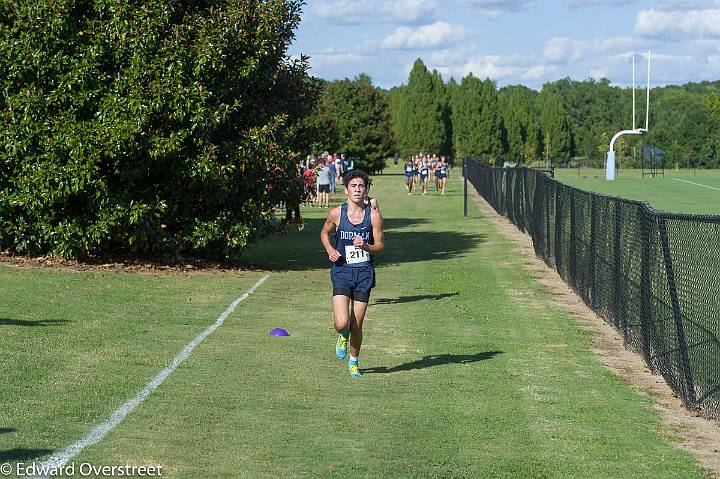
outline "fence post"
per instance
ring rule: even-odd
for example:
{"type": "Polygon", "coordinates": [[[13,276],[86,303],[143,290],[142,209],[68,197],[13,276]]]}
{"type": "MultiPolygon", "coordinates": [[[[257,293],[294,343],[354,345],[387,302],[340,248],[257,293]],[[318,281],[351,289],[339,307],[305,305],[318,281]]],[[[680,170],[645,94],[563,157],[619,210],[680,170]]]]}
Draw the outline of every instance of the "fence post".
{"type": "Polygon", "coordinates": [[[570,237],[569,241],[570,245],[569,258],[569,273],[570,285],[574,290],[578,291],[578,285],[576,271],[577,264],[576,255],[577,243],[579,240],[576,230],[575,211],[576,213],[575,200],[575,190],[570,189],[570,216],[569,220],[570,226],[570,237]]]}
{"type": "Polygon", "coordinates": [[[623,293],[625,289],[620,286],[621,276],[621,264],[622,266],[621,251],[622,210],[618,200],[614,201],[615,215],[615,224],[613,254],[614,261],[613,268],[613,288],[614,316],[613,320],[617,328],[622,328],[623,334],[623,341],[627,343],[627,320],[624,316],[623,312],[624,298],[623,293]]]}
{"type": "Polygon", "coordinates": [[[546,245],[546,261],[550,261],[551,255],[550,220],[550,200],[549,189],[550,181],[543,177],[541,181],[543,185],[545,197],[545,217],[546,239],[545,237],[546,245]]]}
{"type": "Polygon", "coordinates": [[[696,397],[693,377],[690,365],[684,328],[680,306],[677,291],[672,260],[670,252],[665,219],[661,217],[658,224],[662,248],[673,312],[679,349],[681,354],[682,368],[685,382],[684,387],[683,402],[688,409],[692,409],[696,403],[696,397]]]}
{"type": "Polygon", "coordinates": [[[654,368],[652,364],[650,351],[651,347],[651,329],[652,319],[650,267],[651,241],[650,221],[652,214],[645,205],[639,206],[639,213],[641,233],[641,309],[640,313],[642,345],[642,353],[650,371],[654,373],[654,368]]]}
{"type": "Polygon", "coordinates": [[[597,245],[596,214],[597,207],[595,194],[591,194],[590,242],[589,261],[590,275],[589,282],[590,304],[591,309],[596,310],[597,306],[597,292],[595,283],[596,277],[596,249],[597,245]]]}
{"type": "Polygon", "coordinates": [[[524,204],[525,199],[524,197],[523,184],[524,172],[518,168],[514,168],[515,186],[514,203],[515,201],[515,224],[523,233],[527,232],[525,228],[523,203],[524,204]]]}
{"type": "Polygon", "coordinates": [[[565,187],[560,184],[556,184],[555,187],[555,259],[555,266],[559,275],[564,278],[563,272],[561,270],[562,262],[561,258],[562,252],[562,216],[563,202],[562,193],[568,187],[565,187]]]}
{"type": "Polygon", "coordinates": [[[467,181],[468,183],[467,177],[467,173],[466,158],[463,158],[462,169],[463,176],[464,180],[464,218],[467,218],[467,181]]]}
{"type": "Polygon", "coordinates": [[[508,172],[507,168],[501,166],[503,174],[503,202],[502,215],[509,219],[511,218],[508,214],[508,204],[510,204],[510,197],[512,189],[510,188],[511,184],[511,178],[508,172]]]}
{"type": "Polygon", "coordinates": [[[523,205],[524,209],[523,215],[524,223],[527,232],[531,238],[535,236],[535,226],[533,222],[534,214],[534,204],[535,200],[534,189],[532,196],[530,193],[530,184],[533,179],[533,183],[537,189],[537,178],[533,172],[525,167],[523,167],[523,195],[524,201],[523,205]]]}

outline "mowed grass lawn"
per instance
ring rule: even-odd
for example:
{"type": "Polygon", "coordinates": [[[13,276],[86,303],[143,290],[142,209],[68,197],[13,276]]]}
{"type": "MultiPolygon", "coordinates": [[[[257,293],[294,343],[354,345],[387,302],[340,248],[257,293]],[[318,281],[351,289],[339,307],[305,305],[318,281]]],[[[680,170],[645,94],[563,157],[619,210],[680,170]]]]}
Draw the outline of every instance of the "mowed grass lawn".
{"type": "MultiPolygon", "coordinates": [[[[663,478],[706,477],[691,455],[677,448],[674,433],[663,426],[650,401],[604,368],[587,347],[593,333],[558,309],[518,255],[474,206],[464,220],[458,171],[451,173],[449,195],[407,196],[400,176],[378,176],[371,192],[379,198],[385,219],[387,251],[377,260],[377,280],[365,326],[365,342],[361,356],[362,380],[351,380],[345,363],[335,359],[327,257],[317,237],[327,209],[305,208],[306,229],[265,241],[247,252],[247,261],[270,270],[270,279],[237,309],[167,380],[101,442],[85,449],[72,461],[97,465],[163,465],[163,477],[184,478],[366,477],[663,478]],[[287,328],[290,337],[268,337],[273,327],[287,328]]],[[[78,273],[0,266],[0,359],[4,376],[0,396],[0,462],[27,462],[67,447],[136,393],[188,343],[266,273],[258,271],[201,273],[170,276],[109,273],[78,273]]]]}
{"type": "Polygon", "coordinates": [[[555,178],[564,183],[588,191],[592,191],[614,196],[633,199],[647,202],[657,210],[679,213],[713,215],[720,215],[720,170],[680,170],[666,169],[664,176],[642,178],[641,170],[620,170],[614,181],[605,181],[605,171],[596,169],[555,169],[555,178]]]}

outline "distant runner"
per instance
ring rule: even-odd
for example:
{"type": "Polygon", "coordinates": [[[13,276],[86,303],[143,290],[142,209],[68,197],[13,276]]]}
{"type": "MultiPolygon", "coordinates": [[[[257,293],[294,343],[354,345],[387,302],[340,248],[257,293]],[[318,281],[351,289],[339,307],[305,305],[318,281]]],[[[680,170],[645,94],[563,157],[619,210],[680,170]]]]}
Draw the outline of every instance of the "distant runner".
{"type": "Polygon", "coordinates": [[[444,156],[442,156],[440,161],[439,168],[436,173],[437,178],[438,182],[438,186],[440,190],[442,195],[446,195],[445,194],[446,183],[448,175],[448,168],[449,166],[444,156]]]}
{"type": "Polygon", "coordinates": [[[413,190],[414,171],[413,165],[412,158],[408,158],[404,165],[405,176],[406,188],[409,194],[411,194],[413,190]]]}

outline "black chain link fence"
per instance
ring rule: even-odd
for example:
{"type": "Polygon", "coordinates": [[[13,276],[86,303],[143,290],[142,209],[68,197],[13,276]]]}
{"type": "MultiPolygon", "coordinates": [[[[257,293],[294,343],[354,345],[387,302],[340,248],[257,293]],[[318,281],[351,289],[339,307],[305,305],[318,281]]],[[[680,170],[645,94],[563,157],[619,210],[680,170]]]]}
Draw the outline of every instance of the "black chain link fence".
{"type": "Polygon", "coordinates": [[[643,356],[650,369],[662,375],[687,408],[713,419],[720,419],[720,216],[674,214],[656,211],[646,203],[587,192],[562,184],[540,171],[527,168],[495,168],[468,158],[465,165],[466,178],[494,209],[531,236],[536,254],[557,271],[591,309],[622,333],[627,346],[643,356]]]}

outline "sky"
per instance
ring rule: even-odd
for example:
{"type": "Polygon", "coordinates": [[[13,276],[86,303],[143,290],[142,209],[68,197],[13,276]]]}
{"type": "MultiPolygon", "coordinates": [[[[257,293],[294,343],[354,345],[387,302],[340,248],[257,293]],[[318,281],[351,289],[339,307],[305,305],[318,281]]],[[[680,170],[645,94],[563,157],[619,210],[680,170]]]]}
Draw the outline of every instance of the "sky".
{"type": "Polygon", "coordinates": [[[664,0],[631,2],[618,0],[319,0],[308,0],[303,8],[302,20],[288,53],[294,57],[304,54],[310,56],[311,75],[328,80],[354,78],[361,73],[367,73],[378,87],[389,88],[406,83],[414,61],[420,57],[430,70],[437,69],[446,81],[453,76],[457,81],[470,73],[482,79],[489,78],[501,86],[520,84],[539,90],[544,83],[568,77],[577,80],[608,78],[612,85],[627,87],[632,84],[632,56],[635,51],[636,85],[644,88],[647,75],[647,51],[651,51],[651,86],[720,80],[720,0],[664,0]]]}

